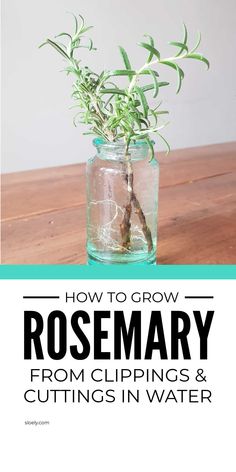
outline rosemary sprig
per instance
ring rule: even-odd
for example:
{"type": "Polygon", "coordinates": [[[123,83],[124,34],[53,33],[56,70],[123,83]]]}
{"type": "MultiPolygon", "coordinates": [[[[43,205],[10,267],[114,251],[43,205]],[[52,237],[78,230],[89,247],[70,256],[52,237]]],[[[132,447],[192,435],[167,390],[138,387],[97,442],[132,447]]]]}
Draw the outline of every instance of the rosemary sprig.
{"type": "Polygon", "coordinates": [[[169,152],[169,144],[160,132],[164,125],[160,121],[160,117],[169,111],[159,109],[159,97],[160,89],[169,85],[169,82],[160,79],[160,74],[163,65],[176,71],[178,80],[177,94],[181,89],[185,73],[179,63],[185,59],[194,59],[205,63],[209,68],[209,61],[197,51],[201,41],[200,34],[196,44],[192,49],[189,48],[187,28],[184,24],[184,32],[182,41],[174,41],[169,44],[177,49],[176,55],[163,59],[160,52],[156,47],[154,39],[150,35],[145,35],[145,40],[139,44],[147,53],[147,58],[144,64],[137,70],[133,69],[126,50],[120,45],[119,49],[124,66],[115,70],[105,70],[99,73],[91,70],[88,66],[83,65],[79,57],[79,48],[86,47],[90,51],[94,51],[93,41],[84,34],[90,30],[92,26],[86,26],[83,17],[79,16],[80,22],[74,15],[75,29],[73,35],[65,32],[59,34],[60,41],[48,39],[40,46],[48,44],[61,54],[67,64],[65,70],[69,74],[73,74],[75,78],[72,96],[78,111],[74,119],[75,126],[79,122],[87,125],[89,129],[85,134],[93,134],[101,137],[106,141],[114,142],[123,140],[125,145],[124,166],[123,176],[127,186],[127,197],[128,201],[124,206],[125,210],[120,229],[123,250],[129,250],[131,243],[131,225],[132,209],[137,214],[147,245],[148,253],[153,250],[152,234],[147,224],[146,218],[134,188],[134,177],[132,163],[129,152],[130,143],[141,139],[146,142],[150,149],[150,160],[154,159],[154,147],[151,135],[156,135],[164,141],[169,152]],[[153,99],[158,100],[156,107],[151,105],[149,91],[153,93],[153,99]],[[127,83],[124,88],[119,85],[120,77],[127,78],[127,83]],[[144,84],[142,79],[150,77],[150,83],[144,84]],[[67,43],[61,43],[61,38],[67,39],[67,43]]]}
{"type": "Polygon", "coordinates": [[[130,143],[140,139],[145,140],[150,149],[151,160],[155,154],[151,135],[156,135],[164,141],[169,152],[170,146],[160,132],[163,126],[160,121],[161,116],[169,112],[165,110],[160,110],[158,106],[152,106],[149,91],[153,95],[152,99],[159,100],[160,89],[170,85],[167,81],[159,79],[162,66],[174,69],[177,74],[177,93],[180,92],[184,78],[184,72],[179,63],[187,58],[203,62],[209,67],[209,62],[198,50],[201,40],[200,33],[195,46],[191,49],[188,44],[188,33],[186,25],[184,25],[183,40],[170,42],[177,50],[176,54],[163,59],[160,52],[156,47],[154,39],[149,35],[144,36],[145,40],[139,44],[148,54],[145,63],[137,70],[133,69],[127,53],[121,45],[119,49],[124,66],[124,68],[113,70],[105,70],[99,73],[93,71],[81,62],[79,55],[80,48],[86,48],[90,51],[96,51],[92,39],[85,35],[92,27],[86,25],[83,17],[79,14],[79,21],[74,14],[75,29],[73,35],[63,31],[53,40],[48,38],[40,47],[48,44],[61,54],[67,64],[65,70],[69,74],[73,74],[75,78],[72,96],[75,101],[75,107],[79,109],[74,119],[74,124],[81,123],[87,125],[89,129],[85,134],[91,134],[102,137],[106,141],[113,141],[122,140],[126,143],[127,151],[130,143]],[[120,77],[127,77],[127,85],[121,88],[118,82],[120,77]],[[150,77],[150,84],[142,84],[143,77],[150,77]],[[66,44],[60,41],[64,39],[68,40],[66,44]]]}

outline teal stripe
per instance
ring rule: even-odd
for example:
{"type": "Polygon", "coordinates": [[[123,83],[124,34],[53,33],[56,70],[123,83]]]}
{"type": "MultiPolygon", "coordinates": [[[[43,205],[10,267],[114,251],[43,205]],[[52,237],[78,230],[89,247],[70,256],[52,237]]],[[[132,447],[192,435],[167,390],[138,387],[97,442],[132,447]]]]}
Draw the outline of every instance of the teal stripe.
{"type": "Polygon", "coordinates": [[[168,265],[146,266],[102,266],[72,265],[2,265],[0,268],[0,279],[167,279],[236,279],[236,265],[168,265]]]}

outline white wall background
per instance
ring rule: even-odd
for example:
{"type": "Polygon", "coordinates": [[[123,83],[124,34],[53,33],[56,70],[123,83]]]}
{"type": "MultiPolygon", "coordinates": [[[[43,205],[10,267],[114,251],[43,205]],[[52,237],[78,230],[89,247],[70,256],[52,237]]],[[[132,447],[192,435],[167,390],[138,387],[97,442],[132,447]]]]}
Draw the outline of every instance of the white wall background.
{"type": "Polygon", "coordinates": [[[120,44],[126,48],[136,68],[143,63],[143,51],[135,44],[142,39],[142,34],[147,32],[154,36],[164,53],[170,54],[166,45],[168,41],[181,39],[183,20],[187,24],[194,42],[194,33],[200,28],[203,38],[201,50],[211,60],[211,69],[207,73],[203,64],[187,61],[183,64],[186,75],[183,89],[180,95],[175,95],[175,74],[168,70],[168,78],[172,78],[174,87],[170,90],[161,89],[166,108],[170,110],[171,123],[164,133],[173,148],[193,146],[236,140],[236,63],[235,59],[236,31],[235,23],[236,13],[236,4],[235,0],[75,0],[3,0],[2,22],[3,26],[3,144],[2,172],[8,172],[81,162],[86,161],[93,152],[91,137],[82,136],[80,128],[75,128],[72,123],[73,111],[68,109],[71,104],[71,80],[64,74],[59,72],[63,67],[63,59],[48,46],[42,49],[36,47],[45,39],[73,27],[71,18],[66,12],[82,13],[86,18],[88,24],[97,25],[91,33],[99,50],[91,55],[85,50],[83,56],[94,69],[120,67],[122,63],[116,46],[120,44]]]}

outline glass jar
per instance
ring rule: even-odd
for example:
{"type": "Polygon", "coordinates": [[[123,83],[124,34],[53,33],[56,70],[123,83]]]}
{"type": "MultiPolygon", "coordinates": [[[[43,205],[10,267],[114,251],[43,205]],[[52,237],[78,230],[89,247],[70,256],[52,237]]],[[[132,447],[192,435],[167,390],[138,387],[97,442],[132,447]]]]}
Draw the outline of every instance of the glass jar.
{"type": "Polygon", "coordinates": [[[89,264],[156,264],[157,234],[157,216],[159,173],[159,166],[155,157],[150,163],[149,149],[147,144],[143,141],[139,141],[129,146],[128,155],[125,151],[125,143],[109,143],[97,137],[93,142],[97,151],[95,156],[88,161],[87,166],[87,251],[89,264]]]}

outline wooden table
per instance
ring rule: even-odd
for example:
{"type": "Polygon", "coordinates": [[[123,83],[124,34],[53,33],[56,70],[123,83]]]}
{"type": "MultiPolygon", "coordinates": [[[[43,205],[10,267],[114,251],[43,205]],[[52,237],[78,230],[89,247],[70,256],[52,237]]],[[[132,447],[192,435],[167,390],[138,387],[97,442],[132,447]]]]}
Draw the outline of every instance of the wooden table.
{"type": "MultiPolygon", "coordinates": [[[[158,261],[162,264],[236,264],[236,142],[174,151],[167,157],[160,153],[159,159],[161,170],[159,207],[159,230],[158,261]]],[[[84,264],[86,260],[85,240],[86,236],[85,203],[85,164],[80,164],[8,174],[2,176],[2,264],[84,264]]]]}

